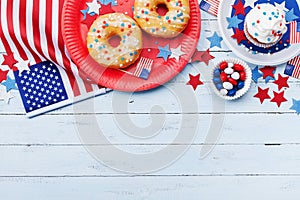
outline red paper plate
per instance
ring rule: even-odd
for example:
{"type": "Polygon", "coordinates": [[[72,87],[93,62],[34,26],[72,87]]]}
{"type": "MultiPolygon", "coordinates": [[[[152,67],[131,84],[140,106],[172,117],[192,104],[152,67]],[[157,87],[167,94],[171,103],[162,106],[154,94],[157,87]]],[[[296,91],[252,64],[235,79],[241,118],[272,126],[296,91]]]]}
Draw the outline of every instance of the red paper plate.
{"type": "MultiPolygon", "coordinates": [[[[175,38],[169,39],[159,38],[153,37],[143,31],[143,49],[140,57],[146,57],[154,60],[154,62],[149,78],[146,80],[133,76],[119,70],[102,67],[90,57],[86,44],[86,35],[89,27],[84,23],[81,11],[87,8],[86,3],[91,1],[66,0],[64,5],[62,17],[62,25],[63,35],[69,54],[77,66],[81,75],[103,86],[116,90],[127,91],[139,91],[152,89],[165,83],[178,74],[186,65],[194,53],[197,45],[200,34],[201,22],[200,12],[197,0],[190,0],[190,18],[188,26],[180,35],[175,38]],[[168,58],[166,62],[162,57],[157,57],[159,51],[158,47],[164,47],[168,44],[170,48],[176,48],[181,44],[181,49],[185,54],[181,56],[178,61],[176,58],[168,58]]],[[[121,12],[132,16],[132,6],[135,0],[123,0],[123,2],[119,1],[117,6],[104,5],[100,8],[110,8],[102,11],[121,12]]],[[[125,70],[134,69],[137,62],[125,70]]]]}

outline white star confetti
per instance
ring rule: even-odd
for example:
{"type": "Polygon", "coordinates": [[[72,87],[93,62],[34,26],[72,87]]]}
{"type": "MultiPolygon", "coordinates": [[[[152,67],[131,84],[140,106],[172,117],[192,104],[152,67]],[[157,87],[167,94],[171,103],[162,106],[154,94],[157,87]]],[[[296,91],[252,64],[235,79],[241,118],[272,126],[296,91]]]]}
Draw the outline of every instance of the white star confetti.
{"type": "Polygon", "coordinates": [[[287,2],[284,1],[280,4],[276,2],[275,1],[275,6],[279,9],[286,12],[289,10],[286,8],[286,4],[285,3],[287,2]]]}
{"type": "Polygon", "coordinates": [[[9,104],[10,99],[14,97],[9,90],[9,92],[6,92],[6,88],[4,86],[0,86],[0,101],[4,101],[5,103],[9,104]]]}
{"type": "Polygon", "coordinates": [[[88,3],[86,3],[89,8],[88,13],[89,14],[94,13],[98,15],[99,15],[99,9],[102,7],[100,6],[102,5],[98,4],[97,0],[93,0],[92,2],[88,3]]]}
{"type": "Polygon", "coordinates": [[[182,50],[181,52],[181,45],[180,45],[176,48],[171,48],[171,54],[169,58],[174,58],[178,61],[179,61],[179,57],[185,54],[182,50]]]}
{"type": "Polygon", "coordinates": [[[21,61],[17,61],[19,62],[14,65],[18,68],[19,72],[20,75],[23,71],[30,71],[29,66],[28,66],[30,62],[29,60],[19,60],[21,61]]]}
{"type": "Polygon", "coordinates": [[[255,7],[254,4],[257,0],[245,0],[245,2],[244,7],[248,7],[249,6],[253,8],[255,7]]]}

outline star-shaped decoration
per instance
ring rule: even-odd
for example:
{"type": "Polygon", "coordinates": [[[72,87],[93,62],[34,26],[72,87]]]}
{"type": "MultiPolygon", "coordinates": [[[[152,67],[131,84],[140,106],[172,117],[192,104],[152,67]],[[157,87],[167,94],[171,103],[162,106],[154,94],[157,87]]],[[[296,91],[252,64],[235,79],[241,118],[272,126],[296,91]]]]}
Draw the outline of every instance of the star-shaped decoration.
{"type": "Polygon", "coordinates": [[[115,0],[97,0],[103,5],[108,5],[110,2],[112,6],[116,6],[117,5],[117,1],[115,0]]]}
{"type": "Polygon", "coordinates": [[[291,22],[296,20],[297,18],[298,20],[298,16],[294,14],[294,8],[292,8],[292,9],[287,12],[286,11],[286,16],[285,17],[287,22],[291,22]]]}
{"type": "Polygon", "coordinates": [[[223,39],[223,38],[219,36],[215,31],[214,34],[212,36],[207,38],[210,42],[210,48],[215,47],[215,46],[221,48],[221,42],[223,39]]]}
{"type": "Polygon", "coordinates": [[[263,77],[264,79],[268,77],[269,76],[273,78],[274,78],[274,74],[276,70],[276,67],[266,66],[265,67],[258,69],[263,73],[263,77]]]}
{"type": "Polygon", "coordinates": [[[263,89],[259,87],[258,88],[258,93],[253,97],[258,98],[259,98],[261,105],[264,101],[264,100],[268,99],[272,99],[271,98],[268,93],[269,92],[269,88],[263,89]]]}
{"type": "Polygon", "coordinates": [[[7,65],[10,69],[14,70],[15,69],[14,64],[18,63],[17,62],[17,60],[15,60],[13,53],[8,53],[10,54],[3,55],[4,60],[1,65],[7,65]]]}
{"type": "Polygon", "coordinates": [[[15,80],[10,78],[10,76],[7,76],[7,80],[2,83],[2,85],[6,87],[6,92],[8,92],[13,89],[19,89],[16,87],[16,83],[15,80]]]}
{"type": "Polygon", "coordinates": [[[285,3],[287,2],[284,1],[280,4],[276,2],[274,2],[275,6],[279,9],[286,12],[289,10],[286,8],[286,4],[285,3]]]}
{"type": "Polygon", "coordinates": [[[14,97],[11,93],[12,92],[6,92],[6,90],[4,86],[0,86],[0,101],[3,101],[7,103],[8,104],[10,100],[10,99],[14,97]]]}
{"type": "Polygon", "coordinates": [[[247,40],[247,39],[243,30],[239,30],[237,27],[235,30],[235,34],[231,36],[232,38],[236,39],[238,44],[240,44],[242,41],[247,40]]]}
{"type": "Polygon", "coordinates": [[[172,59],[170,58],[175,58],[178,62],[180,57],[181,56],[186,54],[181,50],[181,45],[180,45],[176,48],[171,48],[171,54],[169,58],[172,59]]]}
{"type": "Polygon", "coordinates": [[[204,62],[208,67],[209,63],[210,60],[216,58],[210,54],[210,49],[207,49],[207,50],[203,52],[204,51],[198,51],[197,49],[192,57],[192,62],[198,61],[200,62],[204,62]]]}
{"type": "Polygon", "coordinates": [[[198,74],[194,76],[190,74],[189,75],[189,80],[187,84],[187,85],[191,85],[195,91],[197,87],[197,86],[202,85],[203,85],[203,82],[200,81],[200,74],[198,74]]]}
{"type": "Polygon", "coordinates": [[[227,29],[228,27],[228,29],[233,28],[238,28],[239,24],[243,22],[243,20],[239,19],[238,16],[232,16],[234,17],[229,18],[231,17],[227,17],[226,19],[228,23],[227,29]]]}
{"type": "Polygon", "coordinates": [[[258,66],[256,66],[252,71],[252,80],[256,83],[258,83],[258,79],[262,77],[263,76],[259,71],[258,66]]]}
{"type": "Polygon", "coordinates": [[[111,2],[106,5],[102,4],[101,3],[100,14],[102,15],[116,12],[112,9],[112,3],[111,2]]]}
{"type": "Polygon", "coordinates": [[[161,46],[158,47],[159,51],[159,52],[157,56],[159,58],[163,58],[166,62],[168,59],[168,58],[171,54],[170,47],[169,49],[169,45],[168,43],[165,47],[161,47],[161,46]]]}
{"type": "Polygon", "coordinates": [[[19,62],[14,65],[18,68],[19,72],[20,75],[23,71],[30,71],[29,66],[29,62],[31,61],[27,60],[20,60],[19,62]]]}
{"type": "Polygon", "coordinates": [[[273,83],[278,85],[278,89],[279,91],[283,88],[285,88],[283,87],[289,88],[289,86],[287,82],[289,78],[288,76],[286,77],[281,76],[281,74],[278,74],[278,79],[273,82],[273,83]]]}
{"type": "Polygon", "coordinates": [[[293,100],[293,104],[291,108],[289,109],[291,110],[295,110],[298,115],[300,114],[300,100],[291,99],[293,100]]]}
{"type": "Polygon", "coordinates": [[[274,98],[270,100],[272,101],[270,102],[274,102],[276,103],[278,107],[280,107],[282,103],[287,101],[287,99],[285,99],[284,95],[284,91],[283,91],[279,93],[278,93],[274,91],[273,94],[274,94],[274,98]]]}
{"type": "Polygon", "coordinates": [[[4,70],[0,69],[0,84],[3,80],[4,82],[7,78],[7,75],[9,71],[9,70],[2,71],[4,70]]]}
{"type": "Polygon", "coordinates": [[[269,83],[271,80],[275,80],[275,77],[267,76],[265,79],[265,83],[269,83]]]}
{"type": "Polygon", "coordinates": [[[98,16],[97,15],[93,15],[93,16],[88,15],[85,20],[81,21],[82,24],[86,24],[86,25],[88,28],[89,29],[98,16]]]}
{"type": "Polygon", "coordinates": [[[240,14],[245,16],[245,8],[243,3],[242,0],[238,0],[238,3],[231,6],[235,9],[235,14],[234,15],[236,16],[240,14]]]}
{"type": "Polygon", "coordinates": [[[86,3],[89,8],[88,10],[88,14],[94,13],[98,15],[99,15],[99,10],[101,6],[98,2],[97,0],[92,0],[92,2],[88,2],[86,3]]]}
{"type": "Polygon", "coordinates": [[[253,4],[256,4],[254,3],[258,1],[256,0],[245,0],[244,8],[245,7],[246,9],[249,5],[252,9],[253,8],[256,6],[253,4]]]}
{"type": "Polygon", "coordinates": [[[83,15],[83,20],[86,20],[88,11],[89,11],[89,8],[88,8],[84,10],[81,10],[81,12],[83,15]]]}

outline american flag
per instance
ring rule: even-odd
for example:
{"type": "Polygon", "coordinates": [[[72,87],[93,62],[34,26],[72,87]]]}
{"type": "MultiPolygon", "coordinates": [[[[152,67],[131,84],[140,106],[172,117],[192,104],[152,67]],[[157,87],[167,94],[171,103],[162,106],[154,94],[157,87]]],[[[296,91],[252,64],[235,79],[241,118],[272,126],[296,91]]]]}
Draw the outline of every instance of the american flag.
{"type": "Polygon", "coordinates": [[[293,77],[299,79],[300,77],[300,56],[296,56],[296,57],[289,61],[286,66],[284,73],[285,74],[293,77]]]}
{"type": "Polygon", "coordinates": [[[199,7],[203,10],[215,16],[219,15],[218,14],[219,2],[219,0],[202,0],[200,3],[199,7]]]}
{"type": "MultiPolygon", "coordinates": [[[[44,61],[50,61],[56,66],[60,66],[59,71],[64,81],[65,86],[72,89],[68,97],[74,99],[74,101],[80,100],[94,96],[96,94],[100,94],[105,92],[102,87],[93,84],[88,81],[83,80],[79,75],[78,68],[72,61],[66,49],[62,36],[61,21],[62,11],[64,0],[0,0],[0,45],[4,46],[6,54],[9,55],[13,54],[15,59],[18,61],[24,61],[29,60],[30,70],[36,69],[36,64],[49,64],[44,61]]],[[[53,109],[46,107],[40,109],[40,113],[53,109]]],[[[38,109],[35,110],[35,114],[39,114],[38,109]]],[[[55,106],[60,108],[60,103],[55,106]]],[[[64,102],[61,106],[65,104],[64,102]]]]}
{"type": "Polygon", "coordinates": [[[300,22],[294,21],[290,23],[290,44],[299,44],[300,42],[300,22]]]}
{"type": "Polygon", "coordinates": [[[146,80],[148,79],[150,72],[152,67],[153,61],[152,59],[142,57],[137,65],[137,66],[134,73],[133,74],[133,75],[146,80]]]}

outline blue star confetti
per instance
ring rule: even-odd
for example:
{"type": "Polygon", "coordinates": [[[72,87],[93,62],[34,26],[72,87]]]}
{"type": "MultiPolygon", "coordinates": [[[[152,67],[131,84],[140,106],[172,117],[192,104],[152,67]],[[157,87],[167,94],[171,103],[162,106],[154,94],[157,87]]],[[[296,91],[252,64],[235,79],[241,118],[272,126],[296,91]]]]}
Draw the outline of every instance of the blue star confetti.
{"type": "Polygon", "coordinates": [[[2,83],[0,83],[6,87],[6,92],[8,92],[13,89],[17,90],[19,88],[16,87],[16,83],[14,79],[12,79],[8,76],[7,75],[7,80],[2,83]]]}
{"type": "Polygon", "coordinates": [[[297,19],[298,17],[298,16],[294,14],[294,8],[293,8],[287,12],[286,15],[286,20],[287,22],[291,22],[297,19]]]}
{"type": "Polygon", "coordinates": [[[164,59],[166,62],[168,59],[168,58],[171,54],[170,47],[169,49],[169,44],[164,47],[159,46],[158,48],[160,52],[159,52],[157,56],[158,58],[160,57],[164,59]]]}
{"type": "Polygon", "coordinates": [[[112,6],[116,6],[117,5],[117,1],[115,0],[99,0],[97,1],[104,5],[108,5],[110,2],[112,6]]]}
{"type": "Polygon", "coordinates": [[[259,71],[258,66],[256,66],[252,71],[252,80],[256,83],[258,83],[258,79],[262,77],[263,76],[259,71]]]}
{"type": "Polygon", "coordinates": [[[87,14],[89,10],[89,8],[88,8],[84,10],[81,10],[81,12],[83,15],[84,16],[83,19],[84,21],[87,17],[87,14]]]}
{"type": "Polygon", "coordinates": [[[238,16],[234,16],[230,18],[231,17],[228,17],[226,18],[228,22],[228,27],[227,27],[228,29],[233,28],[238,28],[239,24],[244,21],[240,19],[238,19],[238,16]]]}
{"type": "Polygon", "coordinates": [[[267,76],[265,79],[265,83],[269,83],[269,81],[274,80],[275,80],[275,78],[270,76],[267,76]]]}
{"type": "Polygon", "coordinates": [[[215,31],[213,35],[213,36],[207,38],[210,42],[210,48],[212,48],[216,46],[217,47],[221,48],[221,42],[223,39],[223,38],[219,36],[215,31]]]}
{"type": "Polygon", "coordinates": [[[300,100],[291,99],[293,100],[293,104],[291,108],[289,109],[291,110],[295,110],[298,115],[300,114],[300,100]]]}

